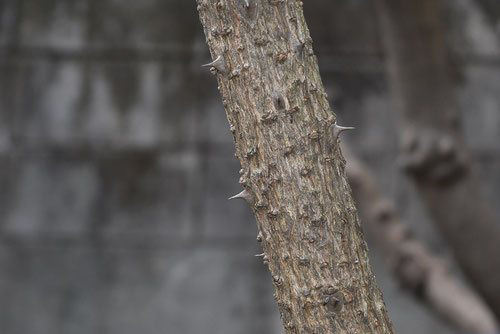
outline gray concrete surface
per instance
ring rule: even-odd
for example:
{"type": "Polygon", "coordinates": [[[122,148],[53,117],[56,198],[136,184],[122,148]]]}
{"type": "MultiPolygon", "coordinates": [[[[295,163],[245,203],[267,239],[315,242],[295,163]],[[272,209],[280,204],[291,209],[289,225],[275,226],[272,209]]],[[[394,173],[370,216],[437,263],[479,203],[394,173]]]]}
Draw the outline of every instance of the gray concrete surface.
{"type": "MultiPolygon", "coordinates": [[[[272,296],[272,285],[265,267],[253,255],[259,252],[254,221],[245,203],[229,202],[225,199],[238,191],[238,163],[213,77],[199,65],[209,60],[193,0],[2,0],[0,6],[0,334],[148,334],[256,334],[273,334],[282,331],[272,296]]],[[[395,120],[391,114],[373,2],[364,0],[331,1],[307,0],[305,8],[331,104],[344,123],[359,129],[348,137],[354,147],[374,169],[388,195],[396,199],[406,219],[429,246],[447,256],[449,252],[429,220],[411,186],[393,164],[397,153],[395,120]]],[[[462,107],[468,143],[479,163],[485,189],[494,204],[500,197],[500,41],[497,25],[500,13],[471,0],[449,1],[447,15],[450,50],[467,57],[457,63],[457,96],[462,107]]],[[[453,333],[414,300],[401,292],[385,269],[375,247],[370,254],[395,326],[400,334],[453,333]]]]}

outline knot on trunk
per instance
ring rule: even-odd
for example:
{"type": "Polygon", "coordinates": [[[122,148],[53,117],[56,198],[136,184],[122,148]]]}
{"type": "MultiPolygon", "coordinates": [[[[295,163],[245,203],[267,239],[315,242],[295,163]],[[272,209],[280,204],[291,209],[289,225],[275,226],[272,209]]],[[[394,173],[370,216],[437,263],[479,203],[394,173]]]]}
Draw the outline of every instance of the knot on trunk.
{"type": "Polygon", "coordinates": [[[402,155],[399,162],[401,167],[408,173],[422,181],[430,183],[451,183],[460,178],[466,170],[465,158],[459,149],[459,145],[458,141],[452,134],[440,133],[434,130],[419,132],[412,129],[404,131],[401,145],[402,155]]]}

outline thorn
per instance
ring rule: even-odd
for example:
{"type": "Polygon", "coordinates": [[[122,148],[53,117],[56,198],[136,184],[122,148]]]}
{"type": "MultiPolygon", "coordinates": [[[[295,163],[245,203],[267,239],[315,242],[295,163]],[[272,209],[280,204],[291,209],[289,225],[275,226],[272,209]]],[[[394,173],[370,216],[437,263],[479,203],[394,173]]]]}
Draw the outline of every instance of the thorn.
{"type": "Polygon", "coordinates": [[[334,124],[333,134],[335,138],[339,138],[337,137],[344,131],[349,130],[353,130],[356,128],[354,127],[346,127],[338,125],[336,121],[334,124]]]}
{"type": "Polygon", "coordinates": [[[256,239],[258,242],[262,242],[263,241],[263,237],[261,232],[259,232],[256,239]]]}
{"type": "Polygon", "coordinates": [[[265,253],[263,253],[254,255],[256,257],[264,257],[265,255],[265,253]]]}
{"type": "Polygon", "coordinates": [[[237,194],[233,196],[228,198],[228,200],[237,199],[241,199],[239,198],[246,200],[246,201],[250,201],[251,199],[251,195],[245,188],[244,190],[237,194]]]}
{"type": "Polygon", "coordinates": [[[215,60],[209,63],[202,65],[202,67],[212,67],[216,68],[219,72],[224,73],[225,73],[226,69],[225,62],[222,56],[220,54],[215,60]]]}
{"type": "Polygon", "coordinates": [[[252,207],[254,204],[254,198],[252,194],[246,189],[244,189],[244,190],[237,194],[233,196],[228,198],[228,200],[237,199],[243,199],[252,207]]]}
{"type": "Polygon", "coordinates": [[[248,9],[250,6],[249,0],[244,0],[246,8],[248,9]]]}
{"type": "Polygon", "coordinates": [[[201,65],[201,67],[205,67],[214,66],[214,64],[215,64],[220,60],[221,56],[219,55],[215,60],[209,63],[201,65]]]}

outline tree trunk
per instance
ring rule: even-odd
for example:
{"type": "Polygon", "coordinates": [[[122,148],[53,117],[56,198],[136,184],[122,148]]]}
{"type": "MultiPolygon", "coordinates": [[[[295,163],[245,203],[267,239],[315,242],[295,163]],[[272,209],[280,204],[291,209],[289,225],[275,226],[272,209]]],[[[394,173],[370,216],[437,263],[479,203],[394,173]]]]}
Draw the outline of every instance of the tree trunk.
{"type": "Polygon", "coordinates": [[[264,251],[264,260],[268,265],[273,278],[276,299],[286,333],[393,333],[383,300],[368,262],[367,250],[344,171],[345,161],[341,154],[337,138],[341,129],[335,125],[335,116],[330,109],[312,49],[312,42],[303,16],[302,2],[293,0],[198,0],[198,9],[209,47],[214,61],[211,70],[216,74],[225,109],[236,144],[236,154],[242,166],[240,182],[245,190],[240,196],[249,202],[255,214],[264,251]]]}
{"type": "Polygon", "coordinates": [[[402,123],[402,165],[413,179],[433,218],[454,251],[455,257],[472,283],[499,318],[500,315],[500,226],[486,200],[482,197],[478,179],[468,155],[460,128],[460,115],[454,95],[446,49],[439,14],[439,2],[435,0],[377,0],[378,5],[390,79],[396,109],[399,113],[402,123]]]}
{"type": "Polygon", "coordinates": [[[368,234],[372,235],[378,247],[382,251],[384,258],[400,286],[410,293],[436,314],[457,330],[465,333],[488,334],[497,333],[498,329],[494,315],[477,294],[459,281],[450,271],[445,260],[436,256],[414,237],[409,229],[400,218],[393,202],[383,196],[378,187],[375,178],[364,164],[344,148],[344,152],[347,158],[347,174],[362,218],[363,224],[368,234]]]}

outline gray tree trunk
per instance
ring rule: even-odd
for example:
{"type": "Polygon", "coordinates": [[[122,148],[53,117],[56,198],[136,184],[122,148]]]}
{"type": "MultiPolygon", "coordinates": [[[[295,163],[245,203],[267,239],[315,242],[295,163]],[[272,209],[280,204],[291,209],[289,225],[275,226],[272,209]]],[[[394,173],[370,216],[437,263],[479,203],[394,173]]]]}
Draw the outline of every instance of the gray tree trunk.
{"type": "Polygon", "coordinates": [[[241,196],[249,202],[255,214],[264,251],[264,261],[268,264],[275,286],[275,295],[286,333],[393,333],[382,297],[368,262],[366,246],[344,171],[345,161],[341,154],[337,137],[341,129],[335,126],[335,116],[330,109],[319,73],[317,62],[312,50],[312,42],[303,16],[302,2],[293,0],[198,0],[198,9],[207,40],[214,62],[211,69],[216,74],[225,109],[236,144],[236,154],[242,166],[240,182],[245,189],[241,196]]]}
{"type": "Polygon", "coordinates": [[[486,200],[482,197],[478,179],[465,147],[460,125],[460,113],[456,103],[441,23],[438,0],[377,0],[378,5],[390,79],[396,109],[401,119],[402,165],[415,182],[437,225],[452,248],[456,258],[473,285],[491,307],[496,316],[500,316],[500,225],[486,200]]]}

